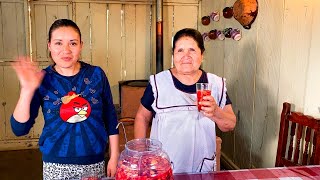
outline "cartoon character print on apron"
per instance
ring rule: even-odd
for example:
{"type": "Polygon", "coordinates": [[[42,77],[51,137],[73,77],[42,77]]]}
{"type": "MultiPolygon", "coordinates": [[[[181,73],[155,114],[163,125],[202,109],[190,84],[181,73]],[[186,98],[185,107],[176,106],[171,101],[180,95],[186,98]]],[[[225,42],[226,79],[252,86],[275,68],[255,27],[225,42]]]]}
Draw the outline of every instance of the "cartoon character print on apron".
{"type": "MultiPolygon", "coordinates": [[[[188,172],[206,172],[214,170],[217,162],[214,160],[216,149],[216,138],[215,123],[198,111],[196,104],[196,94],[191,94],[183,92],[175,88],[170,70],[167,70],[150,77],[150,81],[154,95],[155,100],[152,106],[156,113],[155,117],[153,118],[150,138],[159,140],[163,143],[163,148],[168,154],[173,166],[173,173],[188,172]]],[[[220,107],[224,107],[226,99],[226,89],[224,85],[224,79],[212,74],[208,74],[208,81],[213,84],[212,91],[212,95],[216,101],[220,103],[220,107]]]]}

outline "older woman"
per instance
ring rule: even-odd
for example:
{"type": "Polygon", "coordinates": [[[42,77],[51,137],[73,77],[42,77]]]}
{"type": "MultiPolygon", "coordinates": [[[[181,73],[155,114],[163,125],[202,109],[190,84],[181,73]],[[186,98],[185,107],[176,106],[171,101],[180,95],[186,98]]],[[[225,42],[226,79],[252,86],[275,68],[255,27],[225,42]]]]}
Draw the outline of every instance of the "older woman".
{"type": "Polygon", "coordinates": [[[163,149],[167,152],[173,165],[173,169],[174,173],[185,172],[213,171],[215,165],[216,135],[215,126],[217,125],[220,130],[224,132],[230,131],[234,129],[236,122],[236,118],[232,109],[231,102],[228,96],[225,81],[225,79],[204,71],[200,67],[205,49],[202,37],[200,32],[194,29],[187,28],[179,31],[175,34],[173,42],[173,49],[174,67],[154,75],[150,76],[150,82],[145,91],[138,111],[135,120],[134,130],[135,138],[145,138],[148,125],[152,118],[152,124],[150,138],[157,139],[161,141],[163,145],[163,149]],[[196,104],[196,83],[200,82],[208,82],[212,84],[212,88],[211,95],[203,97],[203,101],[199,103],[202,107],[199,113],[196,104]]]}

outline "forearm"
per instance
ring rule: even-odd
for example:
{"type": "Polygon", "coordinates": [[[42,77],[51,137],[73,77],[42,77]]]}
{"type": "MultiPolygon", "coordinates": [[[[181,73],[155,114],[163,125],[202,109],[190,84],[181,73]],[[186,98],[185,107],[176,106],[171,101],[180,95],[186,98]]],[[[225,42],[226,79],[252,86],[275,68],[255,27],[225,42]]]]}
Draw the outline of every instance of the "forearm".
{"type": "Polygon", "coordinates": [[[30,117],[30,107],[32,99],[34,95],[34,91],[29,91],[21,89],[20,96],[16,106],[14,110],[13,115],[17,122],[24,123],[28,121],[30,117]]]}
{"type": "Polygon", "coordinates": [[[225,110],[218,107],[215,111],[213,115],[212,119],[216,124],[221,131],[226,132],[231,131],[235,128],[236,122],[236,117],[233,112],[231,107],[226,108],[225,110]],[[231,111],[230,109],[231,108],[231,111]]]}
{"type": "Polygon", "coordinates": [[[135,120],[134,127],[134,137],[137,138],[146,138],[147,126],[147,124],[144,119],[140,118],[136,118],[135,120]]]}
{"type": "Polygon", "coordinates": [[[147,131],[149,124],[150,121],[152,117],[152,113],[148,110],[142,105],[140,104],[138,111],[135,118],[134,127],[134,137],[137,138],[146,138],[147,131]]]}
{"type": "Polygon", "coordinates": [[[117,134],[115,135],[110,135],[109,137],[110,153],[110,159],[115,159],[116,161],[119,157],[119,135],[117,134]]]}

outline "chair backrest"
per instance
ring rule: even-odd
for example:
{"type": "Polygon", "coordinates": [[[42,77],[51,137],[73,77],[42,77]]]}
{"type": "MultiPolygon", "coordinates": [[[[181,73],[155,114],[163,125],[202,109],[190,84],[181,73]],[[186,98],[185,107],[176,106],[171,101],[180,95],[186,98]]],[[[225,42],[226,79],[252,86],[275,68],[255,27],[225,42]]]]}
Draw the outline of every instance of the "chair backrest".
{"type": "Polygon", "coordinates": [[[119,140],[120,152],[124,149],[126,142],[131,140],[134,139],[134,119],[136,115],[140,102],[142,96],[148,83],[148,80],[128,80],[126,81],[120,81],[119,83],[120,105],[120,116],[118,120],[119,122],[119,140]]]}
{"type": "Polygon", "coordinates": [[[312,117],[299,112],[291,112],[291,104],[285,102],[282,109],[280,126],[278,144],[276,160],[275,167],[286,166],[292,166],[307,165],[320,164],[320,134],[319,130],[320,126],[320,121],[312,117]]]}
{"type": "Polygon", "coordinates": [[[135,118],[136,113],[140,104],[140,100],[144,92],[148,82],[148,80],[128,80],[126,81],[121,81],[119,82],[120,106],[120,118],[126,118],[130,117],[131,118],[135,118]]]}

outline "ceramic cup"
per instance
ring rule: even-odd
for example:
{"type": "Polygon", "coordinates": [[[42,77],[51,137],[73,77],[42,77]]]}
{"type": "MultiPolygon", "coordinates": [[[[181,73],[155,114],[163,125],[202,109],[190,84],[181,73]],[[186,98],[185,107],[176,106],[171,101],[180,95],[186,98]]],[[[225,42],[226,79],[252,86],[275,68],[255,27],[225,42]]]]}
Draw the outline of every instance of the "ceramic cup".
{"type": "Polygon", "coordinates": [[[225,38],[224,33],[223,35],[222,31],[218,30],[217,32],[217,36],[219,40],[224,40],[225,38]]]}
{"type": "Polygon", "coordinates": [[[211,20],[215,21],[219,21],[220,17],[220,16],[219,12],[215,11],[211,13],[210,16],[211,20]]]}
{"type": "Polygon", "coordinates": [[[205,33],[202,34],[203,40],[206,41],[210,41],[210,39],[208,35],[209,34],[205,32],[205,33]]]}
{"type": "Polygon", "coordinates": [[[241,38],[241,34],[239,29],[232,29],[230,33],[231,33],[231,38],[237,41],[239,41],[241,38]]]}

